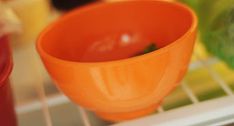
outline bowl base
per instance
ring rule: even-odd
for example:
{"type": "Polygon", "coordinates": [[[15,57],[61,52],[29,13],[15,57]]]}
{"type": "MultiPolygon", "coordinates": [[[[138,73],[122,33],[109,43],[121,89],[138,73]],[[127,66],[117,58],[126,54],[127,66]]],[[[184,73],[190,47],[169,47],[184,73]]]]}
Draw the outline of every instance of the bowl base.
{"type": "Polygon", "coordinates": [[[150,106],[149,107],[134,111],[127,112],[117,113],[108,113],[96,112],[96,116],[97,115],[101,118],[108,121],[117,122],[128,120],[136,118],[142,117],[155,112],[158,107],[159,107],[160,103],[157,103],[159,104],[155,104],[150,106]]]}

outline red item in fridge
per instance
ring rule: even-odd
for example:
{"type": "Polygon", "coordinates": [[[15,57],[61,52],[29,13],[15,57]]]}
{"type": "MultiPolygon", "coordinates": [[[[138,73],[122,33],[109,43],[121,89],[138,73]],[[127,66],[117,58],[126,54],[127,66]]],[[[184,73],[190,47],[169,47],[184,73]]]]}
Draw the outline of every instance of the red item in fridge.
{"type": "Polygon", "coordinates": [[[9,80],[9,76],[12,70],[12,66],[13,66],[11,53],[9,45],[7,36],[5,36],[0,38],[0,125],[3,126],[17,126],[16,115],[15,115],[13,99],[11,89],[9,80]]]}

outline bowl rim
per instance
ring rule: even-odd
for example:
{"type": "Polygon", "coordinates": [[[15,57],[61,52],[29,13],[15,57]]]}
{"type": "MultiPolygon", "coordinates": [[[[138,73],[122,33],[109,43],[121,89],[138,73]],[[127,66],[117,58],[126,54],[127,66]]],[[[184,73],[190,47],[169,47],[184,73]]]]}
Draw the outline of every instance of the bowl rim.
{"type": "Polygon", "coordinates": [[[101,66],[118,65],[136,61],[145,61],[142,59],[147,59],[152,56],[164,54],[166,52],[171,48],[175,47],[179,43],[188,36],[190,35],[197,30],[198,20],[196,15],[194,11],[186,5],[185,5],[181,3],[170,1],[150,0],[145,0],[143,1],[139,0],[136,0],[132,1],[125,1],[105,2],[95,2],[73,10],[63,15],[49,25],[40,33],[36,43],[36,48],[40,56],[51,60],[49,61],[68,65],[82,65],[83,67],[92,66],[101,66]],[[192,22],[190,26],[186,32],[173,42],[164,47],[146,54],[132,57],[128,58],[113,60],[108,61],[90,62],[83,62],[68,60],[60,58],[53,56],[45,51],[43,48],[41,43],[43,38],[47,33],[48,32],[55,27],[61,22],[71,17],[72,17],[78,13],[83,13],[90,10],[94,9],[98,7],[108,6],[114,4],[123,3],[142,2],[153,2],[151,1],[158,2],[173,5],[183,9],[188,12],[191,16],[192,18],[192,22]]]}

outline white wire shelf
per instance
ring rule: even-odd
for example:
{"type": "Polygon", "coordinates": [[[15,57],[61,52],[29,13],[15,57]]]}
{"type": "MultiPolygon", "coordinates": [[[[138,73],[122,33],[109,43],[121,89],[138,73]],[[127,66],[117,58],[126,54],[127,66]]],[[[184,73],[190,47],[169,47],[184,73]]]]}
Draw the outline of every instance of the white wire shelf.
{"type": "MultiPolygon", "coordinates": [[[[61,116],[66,115],[61,112],[58,114],[53,114],[53,109],[60,106],[64,106],[63,109],[59,109],[59,111],[64,110],[63,113],[71,109],[65,106],[69,104],[76,106],[71,103],[69,99],[61,93],[55,93],[55,95],[46,95],[45,92],[46,92],[44,88],[37,87],[35,91],[38,92],[39,99],[34,100],[24,104],[19,104],[16,108],[17,114],[19,118],[20,125],[24,126],[25,123],[20,123],[30,121],[30,119],[24,118],[22,122],[22,116],[28,115],[30,117],[34,117],[29,115],[35,112],[40,112],[42,116],[40,121],[45,122],[39,125],[52,126],[68,126],[72,125],[76,126],[80,125],[87,126],[104,126],[108,125],[119,126],[158,126],[182,126],[197,125],[201,126],[208,125],[222,125],[229,124],[234,122],[234,104],[233,91],[229,84],[217,70],[213,68],[213,65],[219,63],[220,61],[213,57],[203,59],[197,54],[193,55],[198,59],[190,64],[189,71],[187,74],[189,76],[192,72],[197,70],[202,69],[207,72],[207,76],[210,78],[209,82],[212,82],[215,88],[208,87],[207,92],[214,89],[216,91],[221,92],[220,95],[214,95],[214,97],[206,96],[209,98],[201,98],[194,87],[186,78],[183,80],[181,86],[177,87],[179,93],[177,94],[183,95],[185,100],[180,100],[181,97],[177,97],[173,96],[173,92],[169,97],[176,102],[179,101],[183,101],[185,103],[171,107],[170,104],[162,104],[154,114],[141,118],[121,123],[112,123],[106,122],[93,115],[93,114],[78,106],[73,108],[71,112],[76,113],[73,117],[67,117],[75,119],[70,121],[70,123],[59,123],[56,121],[65,121],[66,117],[60,118],[54,118],[61,114],[61,116]],[[77,121],[77,123],[72,123],[72,121],[77,121]]],[[[200,89],[205,88],[203,84],[196,83],[200,89]]],[[[231,83],[234,83],[234,77],[230,76],[229,78],[233,78],[231,83]]],[[[200,82],[204,82],[201,79],[200,82]]]]}

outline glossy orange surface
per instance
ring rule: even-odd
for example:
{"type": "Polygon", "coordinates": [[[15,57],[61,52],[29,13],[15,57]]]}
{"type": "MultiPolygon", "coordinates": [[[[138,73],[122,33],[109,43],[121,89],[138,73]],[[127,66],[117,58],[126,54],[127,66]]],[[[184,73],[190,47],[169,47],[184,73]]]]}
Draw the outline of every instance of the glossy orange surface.
{"type": "Polygon", "coordinates": [[[66,14],[43,31],[38,40],[37,45],[37,49],[46,68],[59,89],[65,93],[72,101],[96,113],[107,120],[118,121],[139,117],[154,111],[165,96],[175,88],[181,81],[185,73],[189,63],[196,36],[197,20],[194,12],[184,5],[177,3],[163,1],[149,0],[126,1],[106,3],[95,3],[72,11],[66,14]],[[144,55],[133,57],[136,53],[142,50],[151,43],[155,43],[160,49],[144,55]]]}

